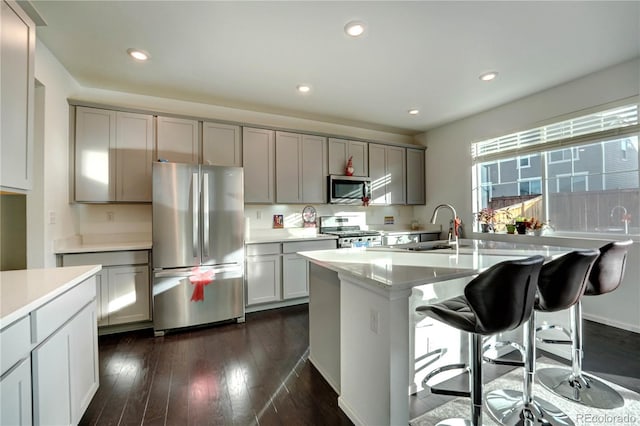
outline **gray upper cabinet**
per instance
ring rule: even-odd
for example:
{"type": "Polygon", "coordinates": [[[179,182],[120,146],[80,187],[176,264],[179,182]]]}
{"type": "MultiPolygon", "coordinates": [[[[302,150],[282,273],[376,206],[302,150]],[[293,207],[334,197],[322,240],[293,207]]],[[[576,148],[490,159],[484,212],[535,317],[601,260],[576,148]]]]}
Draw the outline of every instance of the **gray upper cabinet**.
{"type": "Polygon", "coordinates": [[[326,203],[327,149],[326,137],[284,132],[276,132],[276,203],[326,203]]]}
{"type": "Polygon", "coordinates": [[[202,163],[208,165],[231,166],[242,167],[241,129],[239,126],[222,124],[204,121],[203,126],[202,163]]]}
{"type": "Polygon", "coordinates": [[[407,204],[412,205],[424,205],[426,201],[425,192],[425,151],[421,149],[415,149],[407,148],[406,151],[407,198],[407,204]]]}
{"type": "Polygon", "coordinates": [[[35,36],[35,25],[15,2],[0,1],[1,5],[0,43],[0,111],[1,117],[0,144],[0,186],[9,190],[30,190],[32,186],[33,158],[33,120],[35,36]]]}
{"type": "Polygon", "coordinates": [[[75,189],[74,200],[80,202],[151,202],[151,175],[153,148],[153,116],[143,114],[120,112],[96,108],[76,107],[75,126],[75,144],[74,148],[75,160],[75,189]]]}
{"type": "Polygon", "coordinates": [[[199,122],[196,120],[157,116],[157,159],[167,160],[170,162],[199,164],[199,122]]]}
{"type": "Polygon", "coordinates": [[[274,166],[275,168],[275,132],[271,130],[243,127],[242,148],[242,152],[244,172],[244,195],[246,203],[275,203],[274,166]]]}
{"type": "Polygon", "coordinates": [[[329,160],[329,174],[334,175],[345,175],[346,163],[351,156],[354,169],[353,176],[369,176],[368,159],[368,142],[355,141],[333,138],[329,138],[328,142],[329,146],[328,150],[329,160]]]}
{"type": "Polygon", "coordinates": [[[406,171],[405,167],[406,159],[406,149],[401,147],[369,143],[369,171],[372,183],[372,197],[371,204],[381,205],[398,204],[406,204],[406,171]]]}

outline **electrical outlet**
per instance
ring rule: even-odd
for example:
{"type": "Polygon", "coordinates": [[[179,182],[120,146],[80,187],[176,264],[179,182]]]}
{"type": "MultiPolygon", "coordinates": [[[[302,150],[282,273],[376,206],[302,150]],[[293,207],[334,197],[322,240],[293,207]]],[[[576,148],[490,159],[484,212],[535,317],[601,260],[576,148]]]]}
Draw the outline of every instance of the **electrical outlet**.
{"type": "Polygon", "coordinates": [[[370,330],[376,334],[378,334],[379,324],[379,312],[371,308],[370,313],[370,330]]]}
{"type": "Polygon", "coordinates": [[[257,220],[261,220],[262,218],[262,212],[261,210],[257,210],[256,213],[256,218],[257,220]]]}
{"type": "Polygon", "coordinates": [[[54,211],[49,211],[48,214],[48,220],[49,224],[55,224],[56,222],[56,212],[54,211]]]}
{"type": "Polygon", "coordinates": [[[112,221],[116,220],[114,218],[115,215],[114,212],[110,211],[108,212],[107,213],[107,221],[112,221]]]}

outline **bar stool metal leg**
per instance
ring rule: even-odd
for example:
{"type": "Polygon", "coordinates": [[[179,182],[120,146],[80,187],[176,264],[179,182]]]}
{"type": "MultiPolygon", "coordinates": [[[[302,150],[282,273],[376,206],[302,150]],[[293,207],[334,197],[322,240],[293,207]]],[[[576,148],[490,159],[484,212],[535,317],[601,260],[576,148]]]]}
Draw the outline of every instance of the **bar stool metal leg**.
{"type": "Polygon", "coordinates": [[[503,425],[531,425],[542,424],[556,426],[574,425],[573,421],[557,407],[546,401],[534,396],[533,389],[535,377],[535,313],[523,326],[524,335],[523,344],[525,350],[524,359],[525,366],[524,371],[524,392],[505,389],[488,392],[485,398],[488,411],[495,420],[503,425]]]}
{"type": "Polygon", "coordinates": [[[537,371],[540,383],[551,391],[569,400],[591,407],[603,409],[621,408],[624,404],[624,398],[616,391],[601,381],[592,376],[584,375],[582,371],[582,360],[583,356],[582,343],[582,316],[581,301],[571,307],[572,369],[560,368],[545,368],[537,371]]]}
{"type": "MultiPolygon", "coordinates": [[[[482,380],[482,348],[483,336],[475,333],[468,333],[469,353],[469,362],[468,366],[469,374],[469,394],[471,401],[471,414],[470,419],[460,418],[445,419],[437,423],[436,426],[482,426],[482,391],[483,387],[482,380]]],[[[460,368],[460,364],[455,364],[454,367],[460,368]]]]}

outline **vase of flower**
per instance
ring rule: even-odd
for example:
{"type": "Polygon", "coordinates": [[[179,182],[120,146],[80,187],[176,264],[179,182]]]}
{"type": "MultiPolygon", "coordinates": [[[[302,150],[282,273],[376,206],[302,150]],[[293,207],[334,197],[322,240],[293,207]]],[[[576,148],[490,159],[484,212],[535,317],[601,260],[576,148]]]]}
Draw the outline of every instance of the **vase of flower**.
{"type": "Polygon", "coordinates": [[[487,233],[493,231],[493,227],[492,224],[488,223],[481,223],[481,232],[483,233],[487,233]]]}
{"type": "Polygon", "coordinates": [[[516,230],[516,225],[514,224],[506,224],[506,229],[508,234],[515,234],[516,230]]]}
{"type": "Polygon", "coordinates": [[[494,231],[493,225],[495,220],[496,214],[495,210],[487,207],[482,209],[476,213],[476,218],[480,226],[481,232],[485,233],[494,231]]]}
{"type": "Polygon", "coordinates": [[[527,222],[523,221],[517,221],[515,224],[515,226],[517,233],[522,235],[526,234],[527,226],[527,222]]]}

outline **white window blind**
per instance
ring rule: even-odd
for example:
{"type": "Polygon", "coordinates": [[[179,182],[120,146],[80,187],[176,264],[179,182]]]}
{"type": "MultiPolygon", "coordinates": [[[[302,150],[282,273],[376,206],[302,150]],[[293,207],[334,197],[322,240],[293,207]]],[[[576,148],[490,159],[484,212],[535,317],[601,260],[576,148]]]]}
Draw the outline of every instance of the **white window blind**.
{"type": "Polygon", "coordinates": [[[537,128],[519,132],[472,144],[472,158],[477,159],[481,158],[485,161],[491,158],[501,157],[505,154],[512,155],[522,155],[533,152],[537,152],[543,149],[551,149],[576,144],[594,137],[605,138],[638,131],[638,104],[633,104],[614,108],[537,128]]]}

